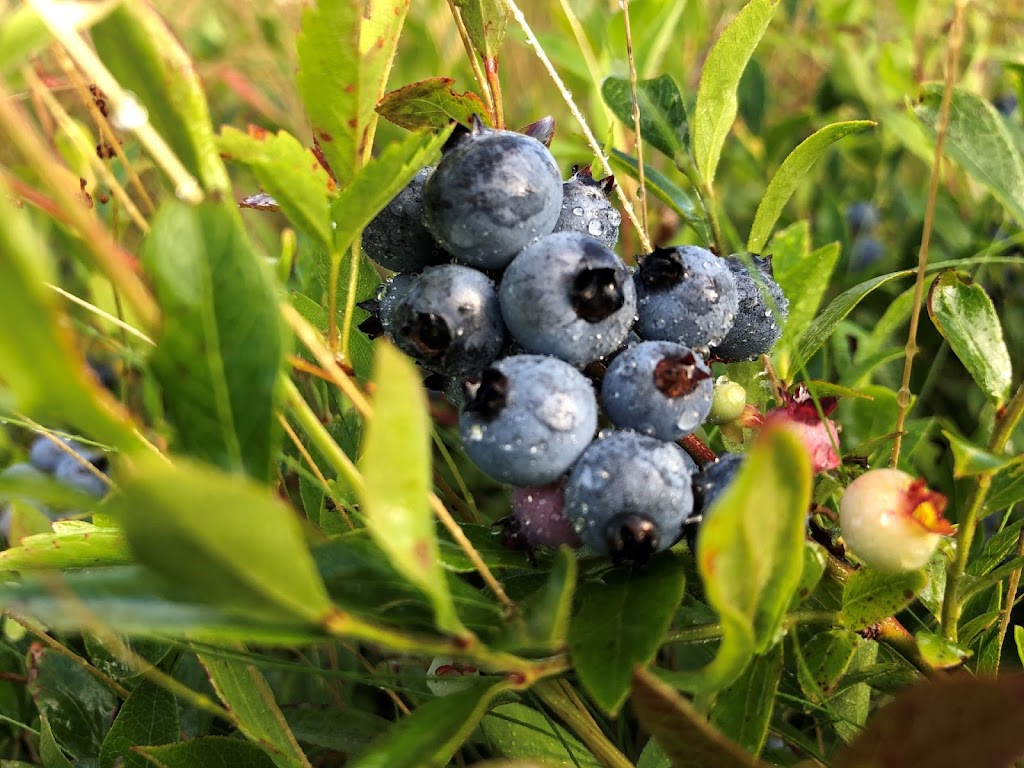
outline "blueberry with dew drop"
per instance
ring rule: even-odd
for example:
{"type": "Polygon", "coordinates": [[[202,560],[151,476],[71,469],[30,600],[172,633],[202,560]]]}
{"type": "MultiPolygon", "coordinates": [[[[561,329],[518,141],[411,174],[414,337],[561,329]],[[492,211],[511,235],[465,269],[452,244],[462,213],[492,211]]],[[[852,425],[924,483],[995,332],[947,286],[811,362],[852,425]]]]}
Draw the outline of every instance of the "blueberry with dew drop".
{"type": "Polygon", "coordinates": [[[588,167],[581,170],[574,170],[574,175],[563,183],[563,199],[560,216],[554,227],[554,232],[573,231],[593,237],[610,249],[614,249],[618,243],[621,215],[612,204],[609,197],[615,185],[614,178],[610,176],[600,180],[595,180],[588,167]]]}
{"type": "Polygon", "coordinates": [[[371,221],[362,232],[362,250],[372,261],[389,270],[397,272],[417,272],[428,266],[440,264],[450,259],[423,224],[423,187],[434,169],[428,166],[423,168],[371,221]]]}
{"type": "Polygon", "coordinates": [[[712,348],[714,355],[722,361],[729,362],[751,360],[770,352],[782,334],[781,326],[788,314],[788,301],[774,277],[770,256],[765,258],[752,254],[745,256],[735,253],[724,260],[735,277],[739,298],[739,307],[732,328],[723,340],[712,348]]]}

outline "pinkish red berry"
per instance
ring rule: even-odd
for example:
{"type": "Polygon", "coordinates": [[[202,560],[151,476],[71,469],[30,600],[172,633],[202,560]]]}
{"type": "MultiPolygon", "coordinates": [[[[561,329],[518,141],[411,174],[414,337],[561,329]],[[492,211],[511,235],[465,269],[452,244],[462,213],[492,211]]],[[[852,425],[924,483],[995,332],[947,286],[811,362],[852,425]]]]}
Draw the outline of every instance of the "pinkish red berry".
{"type": "Polygon", "coordinates": [[[822,418],[807,388],[801,384],[793,395],[787,395],[787,402],[782,406],[768,413],[764,418],[764,425],[777,424],[789,429],[798,435],[810,457],[813,472],[816,473],[836,468],[842,463],[837,450],[839,443],[838,426],[828,416],[834,409],[837,403],[836,398],[822,397],[817,400],[825,417],[822,418]]]}
{"type": "Polygon", "coordinates": [[[556,548],[564,544],[576,549],[582,543],[566,517],[564,506],[564,478],[553,483],[539,486],[515,487],[512,492],[512,514],[518,525],[518,533],[524,537],[531,546],[544,546],[556,548]]]}

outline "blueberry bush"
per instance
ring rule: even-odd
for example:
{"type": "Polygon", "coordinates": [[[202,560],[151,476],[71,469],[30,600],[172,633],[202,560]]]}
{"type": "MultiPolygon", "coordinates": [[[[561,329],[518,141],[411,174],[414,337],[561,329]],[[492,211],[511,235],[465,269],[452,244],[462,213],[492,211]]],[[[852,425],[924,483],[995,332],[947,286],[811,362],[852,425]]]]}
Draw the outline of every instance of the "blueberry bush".
{"type": "Polygon", "coordinates": [[[756,0],[517,3],[513,0],[294,0],[221,2],[0,0],[0,534],[0,765],[5,766],[535,767],[1006,766],[1024,757],[1024,631],[1017,606],[1024,555],[1022,229],[1024,225],[1024,19],[1015,3],[756,0]]]}

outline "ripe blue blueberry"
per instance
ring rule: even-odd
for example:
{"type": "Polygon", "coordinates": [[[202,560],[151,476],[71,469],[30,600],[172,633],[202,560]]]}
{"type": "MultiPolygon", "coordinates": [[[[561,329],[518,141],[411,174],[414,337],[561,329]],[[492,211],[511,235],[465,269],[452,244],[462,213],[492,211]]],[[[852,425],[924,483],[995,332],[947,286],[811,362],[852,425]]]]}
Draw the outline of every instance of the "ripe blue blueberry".
{"type": "Polygon", "coordinates": [[[43,472],[52,473],[61,459],[69,455],[63,446],[70,446],[78,450],[75,442],[67,438],[60,438],[56,436],[40,435],[33,442],[30,448],[29,457],[33,466],[43,472]]]}
{"type": "Polygon", "coordinates": [[[698,530],[712,504],[731,483],[742,466],[747,455],[740,453],[727,453],[720,456],[716,461],[705,466],[692,479],[694,503],[693,513],[686,522],[684,533],[691,552],[696,552],[698,530]]]}
{"type": "Polygon", "coordinates": [[[614,178],[610,176],[600,180],[595,180],[588,167],[574,173],[572,177],[563,184],[563,198],[560,215],[554,227],[554,232],[573,231],[593,237],[610,249],[614,249],[618,242],[621,215],[610,202],[609,197],[615,185],[614,178]]]}
{"type": "Polygon", "coordinates": [[[500,300],[502,315],[511,335],[529,352],[552,355],[579,366],[608,355],[620,348],[632,327],[636,310],[636,293],[628,269],[619,257],[595,239],[575,232],[561,232],[545,237],[523,250],[507,268],[500,285],[500,300]]]}
{"type": "Polygon", "coordinates": [[[885,256],[885,248],[879,240],[871,236],[865,236],[857,239],[852,246],[850,257],[850,267],[856,271],[861,271],[870,267],[885,256]]]}
{"type": "Polygon", "coordinates": [[[770,257],[762,258],[755,255],[749,255],[753,267],[749,271],[745,259],[735,253],[725,260],[735,279],[739,295],[739,308],[732,329],[713,351],[718,358],[728,362],[754,359],[763,354],[769,353],[781,335],[781,328],[777,318],[784,321],[788,314],[788,301],[774,278],[770,257]]]}
{"type": "Polygon", "coordinates": [[[673,341],[700,351],[720,342],[732,328],[738,308],[738,294],[735,278],[725,262],[706,249],[696,246],[682,246],[673,248],[659,248],[644,257],[635,275],[638,303],[637,332],[643,339],[673,341]]]}
{"type": "Polygon", "coordinates": [[[535,486],[553,482],[566,472],[592,439],[597,426],[597,403],[592,384],[579,372],[562,360],[538,355],[519,355],[502,359],[482,371],[479,377],[467,383],[467,398],[460,417],[460,432],[464,448],[476,465],[494,479],[520,486],[535,486]]]}
{"type": "Polygon", "coordinates": [[[79,454],[90,464],[91,468],[79,462],[77,458],[68,454],[59,460],[54,471],[54,477],[60,482],[70,487],[98,498],[104,497],[110,485],[100,478],[93,469],[104,475],[109,475],[109,460],[105,454],[99,451],[89,450],[78,450],[79,454]]]}
{"type": "Polygon", "coordinates": [[[424,224],[442,247],[464,263],[483,269],[500,269],[507,265],[517,253],[534,240],[551,232],[561,210],[562,194],[560,173],[552,155],[540,141],[519,133],[486,129],[477,121],[473,131],[445,155],[425,184],[423,195],[424,224]]]}
{"type": "Polygon", "coordinates": [[[649,341],[627,348],[611,362],[603,378],[601,392],[604,409],[612,423],[621,428],[630,429],[667,441],[674,441],[693,433],[702,423],[710,411],[714,390],[711,371],[701,357],[683,345],[664,341],[649,341]]]}
{"type": "Polygon", "coordinates": [[[422,169],[409,183],[364,229],[362,237],[362,248],[370,259],[386,269],[398,272],[417,272],[428,266],[442,263],[449,258],[435,241],[430,233],[423,224],[423,187],[434,169],[428,166],[422,169]]]}
{"type": "Polygon", "coordinates": [[[847,222],[853,237],[871,232],[877,225],[879,221],[878,211],[872,203],[865,201],[858,201],[849,205],[846,210],[847,222]]]}
{"type": "Polygon", "coordinates": [[[429,370],[452,376],[466,376],[477,372],[497,357],[505,341],[505,334],[496,290],[492,281],[480,271],[460,265],[443,265],[430,268],[409,280],[396,281],[380,302],[381,322],[398,347],[429,370]]]}
{"type": "Polygon", "coordinates": [[[992,103],[996,110],[1004,117],[1010,117],[1018,107],[1018,97],[1013,93],[1006,93],[992,99],[992,103]]]}
{"type": "Polygon", "coordinates": [[[599,553],[609,555],[617,562],[625,560],[643,562],[655,553],[668,548],[681,536],[684,521],[690,516],[693,505],[691,478],[695,465],[686,453],[676,445],[630,431],[619,431],[594,441],[577,461],[570,474],[565,491],[566,512],[585,545],[599,553]]]}

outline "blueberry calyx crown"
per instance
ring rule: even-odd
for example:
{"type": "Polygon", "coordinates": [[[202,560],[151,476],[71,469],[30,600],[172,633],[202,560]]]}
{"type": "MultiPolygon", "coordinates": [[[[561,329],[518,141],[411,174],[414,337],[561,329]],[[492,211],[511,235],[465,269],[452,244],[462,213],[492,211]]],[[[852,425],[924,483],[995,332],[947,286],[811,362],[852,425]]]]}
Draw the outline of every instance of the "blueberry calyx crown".
{"type": "Polygon", "coordinates": [[[667,356],[656,364],[653,374],[654,386],[667,397],[676,398],[684,396],[694,391],[702,380],[710,379],[712,375],[709,370],[700,366],[700,361],[691,350],[683,354],[667,356]]]}
{"type": "Polygon", "coordinates": [[[578,165],[572,165],[571,174],[572,179],[583,185],[588,186],[599,187],[606,197],[610,197],[615,188],[616,184],[614,176],[610,175],[600,179],[595,179],[592,174],[592,167],[588,165],[582,168],[578,165]]]}
{"type": "Polygon", "coordinates": [[[638,276],[650,290],[668,290],[682,282],[686,276],[682,256],[677,248],[656,247],[654,251],[644,257],[641,263],[638,276]]]}
{"type": "Polygon", "coordinates": [[[583,270],[575,276],[570,292],[570,301],[577,316],[589,323],[601,322],[623,307],[625,298],[619,278],[614,268],[592,268],[583,270]]]}
{"type": "Polygon", "coordinates": [[[498,417],[507,404],[508,382],[504,374],[495,368],[486,368],[480,373],[479,377],[467,380],[462,387],[466,398],[465,411],[476,415],[489,421],[498,417]]]}
{"type": "Polygon", "coordinates": [[[549,148],[555,132],[555,121],[553,117],[548,115],[522,128],[519,132],[525,135],[536,139],[549,148]]]}
{"type": "Polygon", "coordinates": [[[434,313],[416,313],[401,326],[401,332],[415,347],[418,353],[426,360],[435,360],[443,356],[448,349],[452,341],[451,333],[445,320],[434,313]]]}
{"type": "Polygon", "coordinates": [[[606,531],[606,539],[609,551],[616,565],[626,560],[641,564],[646,563],[658,549],[660,542],[660,533],[657,527],[651,520],[636,514],[628,514],[615,516],[608,524],[606,531]]]}

